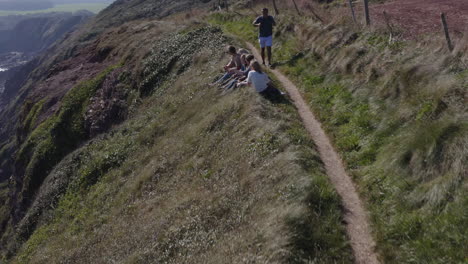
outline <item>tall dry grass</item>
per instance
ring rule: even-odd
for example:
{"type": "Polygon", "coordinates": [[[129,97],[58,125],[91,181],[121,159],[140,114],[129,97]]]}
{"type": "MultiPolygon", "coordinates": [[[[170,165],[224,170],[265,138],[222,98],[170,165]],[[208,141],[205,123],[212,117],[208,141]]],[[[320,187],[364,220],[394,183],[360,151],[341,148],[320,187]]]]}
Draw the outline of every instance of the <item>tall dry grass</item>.
{"type": "MultiPolygon", "coordinates": [[[[354,24],[347,9],[325,10],[322,14],[332,13],[324,23],[311,19],[313,15],[302,10],[304,15],[298,17],[295,9],[282,1],[284,9],[278,19],[275,36],[274,54],[278,67],[303,88],[303,93],[327,128],[360,187],[362,197],[367,198],[374,223],[380,252],[388,263],[406,263],[413,260],[419,263],[442,262],[456,262],[464,259],[468,235],[463,227],[467,221],[466,208],[468,144],[467,140],[468,126],[467,96],[468,91],[467,36],[460,40],[454,39],[455,51],[449,52],[443,35],[424,37],[416,41],[405,40],[397,35],[390,39],[390,32],[386,26],[376,25],[369,28],[354,24]]],[[[234,25],[244,22],[235,16],[222,21],[225,28],[244,38],[245,33],[235,31],[244,27],[234,25]]]]}

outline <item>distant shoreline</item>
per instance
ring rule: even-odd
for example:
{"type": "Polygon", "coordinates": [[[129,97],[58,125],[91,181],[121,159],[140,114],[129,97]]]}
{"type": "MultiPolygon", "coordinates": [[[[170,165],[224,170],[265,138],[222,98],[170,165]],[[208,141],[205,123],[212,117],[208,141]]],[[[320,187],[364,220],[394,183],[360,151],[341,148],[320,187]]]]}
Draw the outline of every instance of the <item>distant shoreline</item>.
{"type": "Polygon", "coordinates": [[[4,10],[0,10],[0,16],[19,15],[37,14],[41,13],[62,12],[75,12],[81,10],[87,10],[91,12],[96,14],[108,6],[113,2],[110,1],[106,3],[89,3],[67,4],[58,4],[54,5],[54,7],[46,9],[26,11],[16,11],[4,10]]]}

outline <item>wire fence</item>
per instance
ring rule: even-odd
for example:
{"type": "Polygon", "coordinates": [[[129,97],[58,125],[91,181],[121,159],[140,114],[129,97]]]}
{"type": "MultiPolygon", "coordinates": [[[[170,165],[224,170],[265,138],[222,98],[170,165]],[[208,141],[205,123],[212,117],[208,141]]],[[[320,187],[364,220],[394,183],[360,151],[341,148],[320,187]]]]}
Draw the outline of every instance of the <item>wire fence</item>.
{"type": "MultiPolygon", "coordinates": [[[[271,8],[271,14],[278,15],[287,10],[295,12],[299,15],[308,16],[324,24],[335,23],[338,19],[342,23],[353,24],[354,27],[377,29],[389,34],[389,41],[428,39],[444,39],[448,50],[452,51],[456,47],[460,45],[467,45],[468,41],[468,2],[464,0],[452,0],[450,4],[444,4],[437,0],[429,0],[425,2],[408,0],[396,0],[379,3],[372,0],[334,0],[243,0],[243,6],[253,9],[263,6],[271,8]]],[[[236,2],[231,0],[216,0],[220,9],[229,8],[230,4],[236,2]]],[[[259,15],[262,10],[252,10],[259,15]]]]}

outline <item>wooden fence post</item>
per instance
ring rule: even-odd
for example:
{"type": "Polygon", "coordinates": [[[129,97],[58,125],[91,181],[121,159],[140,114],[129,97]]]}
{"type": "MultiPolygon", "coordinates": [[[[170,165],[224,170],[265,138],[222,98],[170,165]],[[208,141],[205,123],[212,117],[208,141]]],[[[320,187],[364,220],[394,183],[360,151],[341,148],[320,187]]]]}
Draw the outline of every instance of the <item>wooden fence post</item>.
{"type": "Polygon", "coordinates": [[[387,15],[386,11],[383,11],[383,15],[387,26],[390,32],[390,37],[389,42],[392,42],[393,40],[394,35],[395,35],[391,24],[390,21],[388,14],[387,15]]]}
{"type": "Polygon", "coordinates": [[[353,20],[356,25],[357,23],[355,13],[353,5],[352,0],[348,0],[352,15],[353,20]]]}
{"type": "Polygon", "coordinates": [[[273,5],[274,9],[276,15],[279,15],[279,11],[277,7],[276,2],[275,0],[272,0],[273,5]]]}
{"type": "Polygon", "coordinates": [[[370,20],[369,7],[369,3],[368,1],[370,0],[364,0],[365,13],[366,23],[367,26],[370,26],[371,21],[370,20]]]}
{"type": "Polygon", "coordinates": [[[441,13],[441,18],[443,27],[445,34],[445,35],[449,50],[451,51],[453,50],[453,46],[451,41],[447,24],[446,19],[446,17],[444,13],[441,13]]]}
{"type": "Polygon", "coordinates": [[[293,3],[298,14],[300,15],[301,14],[299,9],[298,8],[297,4],[296,4],[295,0],[292,0],[293,3]]]}

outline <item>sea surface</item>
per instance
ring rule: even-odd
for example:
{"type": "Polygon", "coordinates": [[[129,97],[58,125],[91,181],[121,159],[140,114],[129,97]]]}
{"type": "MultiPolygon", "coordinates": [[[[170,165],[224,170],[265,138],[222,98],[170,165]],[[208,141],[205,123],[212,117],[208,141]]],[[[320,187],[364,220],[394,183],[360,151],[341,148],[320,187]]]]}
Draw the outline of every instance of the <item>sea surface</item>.
{"type": "MultiPolygon", "coordinates": [[[[4,87],[6,79],[6,71],[9,69],[4,67],[2,67],[4,68],[0,67],[0,96],[3,93],[4,89],[4,87]]],[[[1,60],[0,62],[1,64],[1,60]]]]}
{"type": "Polygon", "coordinates": [[[9,52],[5,53],[0,53],[0,96],[4,91],[4,87],[6,80],[10,74],[9,70],[11,70],[16,67],[23,65],[30,61],[33,58],[34,54],[29,54],[21,52],[9,52]]]}

